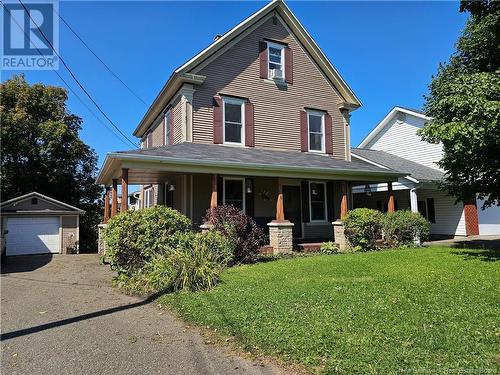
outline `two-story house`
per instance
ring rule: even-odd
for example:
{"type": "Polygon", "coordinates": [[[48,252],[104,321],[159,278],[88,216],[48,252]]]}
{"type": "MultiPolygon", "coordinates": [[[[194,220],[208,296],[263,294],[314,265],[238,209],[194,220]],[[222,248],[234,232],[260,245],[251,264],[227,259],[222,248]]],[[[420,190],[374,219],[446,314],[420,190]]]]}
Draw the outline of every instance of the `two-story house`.
{"type": "MultiPolygon", "coordinates": [[[[306,240],[332,239],[332,224],[346,213],[351,203],[351,186],[368,183],[396,181],[401,173],[350,157],[350,112],[360,107],[361,103],[325,55],[283,1],[274,0],[223,35],[215,38],[212,44],[174,71],[136,128],[134,135],[141,139],[141,149],[113,152],[107,155],[97,181],[107,187],[105,221],[109,215],[109,194],[116,197],[118,184],[126,196],[129,183],[143,186],[143,207],[162,204],[173,207],[191,218],[196,226],[204,224],[202,220],[208,208],[223,204],[236,206],[254,218],[259,225],[270,229],[271,237],[280,232],[293,233],[294,238],[306,240]]],[[[117,212],[114,197],[111,206],[111,216],[117,212]]]]}

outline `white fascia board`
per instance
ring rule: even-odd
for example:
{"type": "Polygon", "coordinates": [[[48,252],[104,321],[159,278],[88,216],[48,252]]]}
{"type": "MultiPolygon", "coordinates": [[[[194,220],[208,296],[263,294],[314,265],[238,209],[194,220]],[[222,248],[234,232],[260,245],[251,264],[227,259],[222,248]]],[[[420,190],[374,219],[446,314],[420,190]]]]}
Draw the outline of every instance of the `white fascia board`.
{"type": "MultiPolygon", "coordinates": [[[[405,176],[405,178],[400,178],[397,182],[393,182],[392,185],[393,191],[402,190],[408,190],[414,188],[418,188],[417,184],[410,182],[412,181],[407,181],[405,176]]],[[[369,184],[371,192],[388,192],[388,183],[379,183],[377,184],[369,184]]],[[[356,194],[365,193],[365,185],[353,186],[352,191],[356,194]]]]}

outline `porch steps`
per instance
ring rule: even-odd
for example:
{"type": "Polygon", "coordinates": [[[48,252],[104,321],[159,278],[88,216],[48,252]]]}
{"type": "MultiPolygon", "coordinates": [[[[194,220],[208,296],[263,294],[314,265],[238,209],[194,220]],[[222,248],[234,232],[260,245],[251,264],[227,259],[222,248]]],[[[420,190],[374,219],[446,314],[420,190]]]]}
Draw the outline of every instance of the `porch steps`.
{"type": "Polygon", "coordinates": [[[305,243],[297,244],[297,245],[302,251],[307,253],[312,252],[319,252],[322,244],[324,243],[322,242],[316,242],[314,243],[305,243]]]}

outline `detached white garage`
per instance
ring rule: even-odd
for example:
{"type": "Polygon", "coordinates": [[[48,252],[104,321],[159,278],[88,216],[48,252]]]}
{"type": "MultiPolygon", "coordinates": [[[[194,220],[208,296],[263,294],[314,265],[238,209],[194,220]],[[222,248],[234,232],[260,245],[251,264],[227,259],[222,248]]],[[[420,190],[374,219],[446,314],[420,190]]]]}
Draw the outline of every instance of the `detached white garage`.
{"type": "Polygon", "coordinates": [[[34,192],[1,203],[2,223],[2,232],[5,244],[4,251],[6,256],[54,253],[69,253],[78,251],[79,237],[79,216],[85,212],[77,208],[38,193],[34,192]]]}

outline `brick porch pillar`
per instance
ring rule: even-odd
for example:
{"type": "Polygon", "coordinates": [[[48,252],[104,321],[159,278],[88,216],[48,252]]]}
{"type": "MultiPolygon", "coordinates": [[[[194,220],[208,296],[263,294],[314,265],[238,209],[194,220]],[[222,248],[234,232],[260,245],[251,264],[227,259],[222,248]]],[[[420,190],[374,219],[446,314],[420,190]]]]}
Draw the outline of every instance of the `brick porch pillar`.
{"type": "Polygon", "coordinates": [[[348,214],[348,195],[347,182],[343,181],[342,180],[341,186],[340,219],[332,222],[334,235],[334,242],[338,245],[340,250],[343,251],[347,249],[348,247],[347,241],[345,235],[345,230],[342,219],[348,214]]]}
{"type": "Polygon", "coordinates": [[[269,235],[270,245],[273,249],[273,253],[289,253],[293,251],[293,228],[294,224],[285,219],[283,202],[282,181],[278,177],[278,191],[276,207],[276,219],[267,224],[269,228],[269,235]]]}
{"type": "Polygon", "coordinates": [[[479,228],[477,208],[476,202],[475,198],[473,198],[464,203],[464,212],[466,231],[467,236],[479,235],[479,228]]]}

